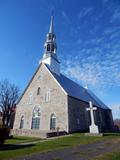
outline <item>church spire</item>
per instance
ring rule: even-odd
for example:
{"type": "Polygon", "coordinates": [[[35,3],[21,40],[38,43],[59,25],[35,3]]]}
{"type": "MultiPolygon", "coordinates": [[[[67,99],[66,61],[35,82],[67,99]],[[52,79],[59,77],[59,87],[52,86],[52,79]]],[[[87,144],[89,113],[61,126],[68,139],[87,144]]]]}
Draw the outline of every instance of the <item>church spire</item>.
{"type": "Polygon", "coordinates": [[[44,45],[45,49],[45,52],[43,58],[50,56],[53,56],[57,58],[56,52],[57,50],[56,37],[53,31],[53,16],[51,16],[50,26],[49,31],[46,37],[46,40],[44,45]]]}
{"type": "Polygon", "coordinates": [[[53,33],[54,32],[53,27],[53,16],[51,16],[51,20],[50,24],[49,33],[53,33]]]}
{"type": "Polygon", "coordinates": [[[49,31],[47,35],[46,36],[46,40],[44,46],[45,49],[42,61],[44,63],[48,66],[51,71],[59,75],[60,75],[60,63],[57,57],[57,48],[56,39],[56,35],[55,35],[53,30],[54,26],[53,20],[53,16],[51,16],[50,25],[49,31]]]}

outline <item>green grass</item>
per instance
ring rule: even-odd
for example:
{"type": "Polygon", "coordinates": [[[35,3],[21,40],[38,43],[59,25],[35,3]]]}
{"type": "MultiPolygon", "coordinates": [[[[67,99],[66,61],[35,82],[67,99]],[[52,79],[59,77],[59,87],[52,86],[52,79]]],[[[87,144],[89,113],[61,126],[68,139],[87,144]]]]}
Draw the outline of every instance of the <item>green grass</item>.
{"type": "Polygon", "coordinates": [[[105,156],[104,160],[120,160],[120,151],[118,152],[112,153],[106,156],[105,156]]]}
{"type": "Polygon", "coordinates": [[[8,138],[5,142],[5,144],[14,144],[27,142],[38,141],[42,140],[39,138],[32,137],[18,136],[14,136],[13,138],[9,139],[8,138]]]}
{"type": "Polygon", "coordinates": [[[45,152],[53,150],[62,149],[68,147],[79,145],[86,144],[102,140],[107,139],[114,138],[111,136],[100,137],[88,136],[83,135],[85,134],[76,133],[71,135],[70,136],[64,137],[59,138],[50,140],[51,141],[42,142],[42,141],[32,145],[20,146],[14,145],[23,142],[38,140],[36,138],[20,137],[15,137],[14,139],[10,139],[6,141],[6,144],[12,144],[12,147],[7,149],[7,148],[3,150],[0,151],[0,160],[21,156],[32,154],[38,152],[45,152]]]}
{"type": "Polygon", "coordinates": [[[120,133],[105,133],[102,135],[107,136],[120,136],[120,133]]]}
{"type": "Polygon", "coordinates": [[[57,149],[69,147],[79,145],[85,144],[101,140],[103,138],[101,137],[96,137],[88,136],[84,136],[84,134],[76,133],[77,134],[73,134],[67,137],[65,137],[59,138],[44,142],[40,142],[32,145],[20,146],[15,146],[15,141],[16,141],[16,143],[23,141],[23,138],[25,142],[31,139],[27,137],[26,138],[21,137],[17,137],[16,136],[17,140],[15,140],[10,139],[6,141],[6,144],[13,144],[13,147],[8,149],[1,150],[0,153],[0,160],[1,160],[14,157],[25,155],[32,154],[38,152],[44,152],[52,150],[56,150],[57,149]]]}
{"type": "Polygon", "coordinates": [[[112,153],[106,154],[95,159],[96,160],[120,160],[120,151],[117,151],[112,153]]]}

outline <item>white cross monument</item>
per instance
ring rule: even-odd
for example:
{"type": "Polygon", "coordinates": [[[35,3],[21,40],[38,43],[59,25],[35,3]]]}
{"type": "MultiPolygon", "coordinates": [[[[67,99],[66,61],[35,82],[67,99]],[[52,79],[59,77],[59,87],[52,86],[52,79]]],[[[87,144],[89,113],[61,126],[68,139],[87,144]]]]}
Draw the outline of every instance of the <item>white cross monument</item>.
{"type": "Polygon", "coordinates": [[[90,107],[85,110],[90,111],[91,123],[90,127],[89,125],[90,133],[93,134],[99,134],[99,130],[97,125],[95,125],[94,115],[93,111],[98,109],[95,107],[94,108],[91,101],[89,101],[89,105],[90,107]]]}

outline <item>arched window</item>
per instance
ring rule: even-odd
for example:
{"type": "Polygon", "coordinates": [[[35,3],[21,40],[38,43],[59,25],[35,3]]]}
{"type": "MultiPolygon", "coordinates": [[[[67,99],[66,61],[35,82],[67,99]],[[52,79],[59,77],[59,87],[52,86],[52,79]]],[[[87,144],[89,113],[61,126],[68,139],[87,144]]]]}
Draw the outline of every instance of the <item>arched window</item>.
{"type": "Polygon", "coordinates": [[[33,111],[32,120],[31,129],[39,129],[40,127],[40,113],[41,115],[40,108],[37,106],[36,106],[33,111]]]}
{"type": "Polygon", "coordinates": [[[37,95],[40,95],[40,86],[37,90],[37,95]]]}
{"type": "Polygon", "coordinates": [[[21,130],[24,126],[24,116],[22,116],[20,122],[20,128],[21,130]]]}
{"type": "Polygon", "coordinates": [[[54,113],[52,115],[51,113],[50,122],[50,130],[55,130],[56,128],[56,117],[54,113]]]}

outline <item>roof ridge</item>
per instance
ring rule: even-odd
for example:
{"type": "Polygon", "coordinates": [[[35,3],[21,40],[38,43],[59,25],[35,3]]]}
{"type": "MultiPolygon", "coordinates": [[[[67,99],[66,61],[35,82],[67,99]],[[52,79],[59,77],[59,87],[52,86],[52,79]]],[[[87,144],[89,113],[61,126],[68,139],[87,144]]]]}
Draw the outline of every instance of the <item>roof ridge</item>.
{"type": "Polygon", "coordinates": [[[92,97],[96,102],[100,106],[99,102],[98,101],[100,101],[100,103],[102,103],[102,105],[104,105],[106,108],[110,109],[107,107],[107,105],[104,104],[91,90],[88,89],[88,90],[86,90],[87,92],[90,95],[90,97],[92,97]],[[90,91],[91,92],[91,94],[88,91],[90,91]],[[91,94],[93,94],[91,95],[91,94]],[[98,99],[96,100],[96,99],[98,99]],[[97,100],[99,100],[97,101],[97,100]],[[93,96],[92,95],[93,95],[93,96]]]}

